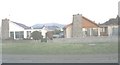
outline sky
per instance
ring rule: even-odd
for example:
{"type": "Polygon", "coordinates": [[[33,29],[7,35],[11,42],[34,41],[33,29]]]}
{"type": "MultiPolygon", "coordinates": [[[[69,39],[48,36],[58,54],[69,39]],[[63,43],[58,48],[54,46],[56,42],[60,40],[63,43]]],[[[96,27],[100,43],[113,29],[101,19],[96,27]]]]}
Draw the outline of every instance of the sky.
{"type": "Polygon", "coordinates": [[[119,0],[0,0],[0,20],[5,19],[3,18],[8,18],[12,21],[19,22],[17,23],[22,23],[28,26],[31,26],[35,24],[50,23],[55,23],[66,24],[70,24],[72,21],[73,15],[75,14],[79,14],[77,13],[81,14],[91,20],[96,22],[97,23],[103,23],[110,19],[111,18],[115,18],[117,16],[118,12],[118,4],[119,0]]]}

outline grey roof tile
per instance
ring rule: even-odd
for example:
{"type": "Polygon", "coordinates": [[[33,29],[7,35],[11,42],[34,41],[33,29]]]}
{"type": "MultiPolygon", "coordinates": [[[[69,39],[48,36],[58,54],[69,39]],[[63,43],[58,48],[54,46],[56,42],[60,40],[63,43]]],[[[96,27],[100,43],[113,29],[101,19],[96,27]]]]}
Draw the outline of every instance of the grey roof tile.
{"type": "Polygon", "coordinates": [[[23,24],[11,21],[12,22],[21,27],[25,29],[31,29],[31,27],[29,27],[23,24]]]}

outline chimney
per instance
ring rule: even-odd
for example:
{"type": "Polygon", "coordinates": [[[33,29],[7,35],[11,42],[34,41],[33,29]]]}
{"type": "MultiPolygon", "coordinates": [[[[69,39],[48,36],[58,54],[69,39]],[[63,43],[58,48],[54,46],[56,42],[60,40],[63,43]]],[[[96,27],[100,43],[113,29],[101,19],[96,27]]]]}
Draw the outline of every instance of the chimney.
{"type": "Polygon", "coordinates": [[[82,15],[80,14],[75,15],[73,16],[73,20],[72,33],[72,37],[81,37],[82,35],[82,15]]]}
{"type": "Polygon", "coordinates": [[[9,37],[9,22],[10,20],[6,18],[4,19],[2,19],[2,23],[1,27],[2,31],[1,29],[2,39],[8,39],[9,37]]]}

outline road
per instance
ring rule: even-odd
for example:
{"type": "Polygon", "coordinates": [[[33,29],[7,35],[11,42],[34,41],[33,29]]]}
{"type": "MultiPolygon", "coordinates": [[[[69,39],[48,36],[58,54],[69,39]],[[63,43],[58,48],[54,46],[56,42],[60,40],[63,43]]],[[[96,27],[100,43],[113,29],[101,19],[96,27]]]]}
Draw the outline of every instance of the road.
{"type": "Polygon", "coordinates": [[[11,55],[3,54],[2,58],[2,62],[5,63],[117,63],[118,61],[118,54],[91,54],[83,55],[85,54],[81,55],[11,55]]]}

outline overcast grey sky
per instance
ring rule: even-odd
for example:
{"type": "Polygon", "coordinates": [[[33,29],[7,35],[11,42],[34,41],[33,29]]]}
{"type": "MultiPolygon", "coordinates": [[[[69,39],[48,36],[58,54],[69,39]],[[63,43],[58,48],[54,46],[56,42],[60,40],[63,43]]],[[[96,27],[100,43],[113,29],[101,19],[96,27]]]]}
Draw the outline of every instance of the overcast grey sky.
{"type": "Polygon", "coordinates": [[[77,13],[81,14],[86,17],[90,19],[91,20],[95,21],[97,23],[102,23],[106,21],[110,18],[113,18],[117,16],[118,12],[118,1],[120,0],[0,0],[0,19],[6,18],[10,18],[10,20],[17,22],[22,23],[29,26],[39,23],[41,24],[42,23],[53,23],[68,24],[72,22],[72,15],[75,14],[79,14],[77,13]]]}

